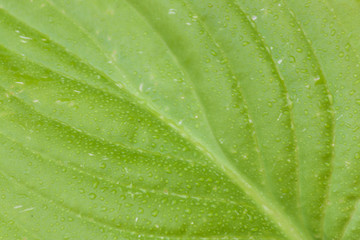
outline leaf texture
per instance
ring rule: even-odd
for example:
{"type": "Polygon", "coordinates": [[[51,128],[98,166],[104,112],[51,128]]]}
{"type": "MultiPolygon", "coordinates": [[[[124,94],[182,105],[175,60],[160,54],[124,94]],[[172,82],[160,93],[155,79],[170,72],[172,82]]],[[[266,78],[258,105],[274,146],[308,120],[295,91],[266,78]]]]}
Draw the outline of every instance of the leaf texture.
{"type": "Polygon", "coordinates": [[[224,239],[355,240],[360,238],[360,150],[358,130],[360,126],[359,68],[360,40],[359,16],[360,4],[358,0],[255,0],[251,1],[239,0],[168,0],[75,0],[0,0],[0,239],[224,239]]]}

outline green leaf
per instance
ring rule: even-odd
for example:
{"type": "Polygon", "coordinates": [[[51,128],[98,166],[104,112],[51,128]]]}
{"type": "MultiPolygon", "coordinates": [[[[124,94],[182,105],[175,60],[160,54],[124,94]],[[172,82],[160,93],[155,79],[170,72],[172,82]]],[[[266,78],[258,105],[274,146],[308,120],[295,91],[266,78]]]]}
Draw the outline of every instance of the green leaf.
{"type": "Polygon", "coordinates": [[[356,0],[255,0],[251,1],[241,0],[117,0],[0,0],[0,240],[84,239],[284,239],[295,240],[336,239],[353,240],[360,239],[360,94],[360,35],[359,20],[360,2],[356,0]]]}

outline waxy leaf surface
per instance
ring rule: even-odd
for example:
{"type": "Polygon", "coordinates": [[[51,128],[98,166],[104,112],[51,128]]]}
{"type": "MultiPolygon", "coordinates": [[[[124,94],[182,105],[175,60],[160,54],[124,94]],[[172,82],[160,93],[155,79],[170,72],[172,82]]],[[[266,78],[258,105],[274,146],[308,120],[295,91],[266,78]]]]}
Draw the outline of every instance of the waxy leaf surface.
{"type": "Polygon", "coordinates": [[[360,240],[360,1],[354,0],[121,0],[0,0],[0,240],[85,239],[99,240],[122,239],[213,239],[360,240]]]}

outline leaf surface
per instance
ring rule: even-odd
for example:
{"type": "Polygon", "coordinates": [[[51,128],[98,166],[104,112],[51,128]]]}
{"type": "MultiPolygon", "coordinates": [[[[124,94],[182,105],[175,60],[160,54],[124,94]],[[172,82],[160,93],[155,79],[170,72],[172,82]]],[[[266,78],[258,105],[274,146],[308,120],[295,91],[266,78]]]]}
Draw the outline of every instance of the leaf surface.
{"type": "Polygon", "coordinates": [[[287,1],[239,0],[209,1],[175,0],[70,1],[58,0],[0,0],[0,225],[1,239],[310,239],[356,239],[360,238],[359,177],[359,73],[360,34],[357,21],[360,8],[358,1],[331,0],[287,1]]]}

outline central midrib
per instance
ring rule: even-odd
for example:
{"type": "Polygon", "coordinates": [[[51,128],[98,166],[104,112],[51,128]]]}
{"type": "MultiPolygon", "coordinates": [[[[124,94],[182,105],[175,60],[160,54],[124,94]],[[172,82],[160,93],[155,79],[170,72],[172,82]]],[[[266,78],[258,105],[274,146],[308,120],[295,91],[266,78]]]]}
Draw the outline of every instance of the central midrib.
{"type": "MultiPolygon", "coordinates": [[[[206,144],[202,144],[200,140],[188,133],[183,129],[178,128],[175,124],[168,124],[173,122],[172,121],[157,111],[157,109],[150,105],[146,104],[141,105],[150,112],[151,112],[153,116],[159,119],[174,130],[193,145],[198,147],[204,155],[210,158],[219,168],[222,171],[228,176],[230,180],[240,188],[247,195],[255,202],[259,209],[273,221],[284,234],[287,237],[292,240],[308,240],[313,239],[306,234],[304,229],[302,229],[287,215],[281,210],[281,208],[276,201],[267,196],[261,191],[248,179],[235,169],[218,144],[216,140],[214,140],[217,149],[217,153],[208,151],[208,149],[213,149],[206,144]]],[[[139,98],[128,85],[125,90],[135,98],[139,98]]]]}
{"type": "Polygon", "coordinates": [[[216,146],[218,150],[217,153],[206,151],[210,148],[203,144],[196,137],[189,135],[180,129],[175,129],[193,145],[198,147],[203,154],[208,157],[216,164],[218,168],[226,174],[233,183],[237,186],[247,195],[253,200],[258,207],[258,209],[271,219],[273,223],[277,225],[284,235],[290,240],[309,240],[313,239],[307,232],[307,231],[298,225],[294,221],[294,220],[283,211],[277,202],[270,197],[265,195],[262,191],[257,188],[247,177],[242,175],[231,163],[224,153],[220,146],[216,142],[216,146]]]}

